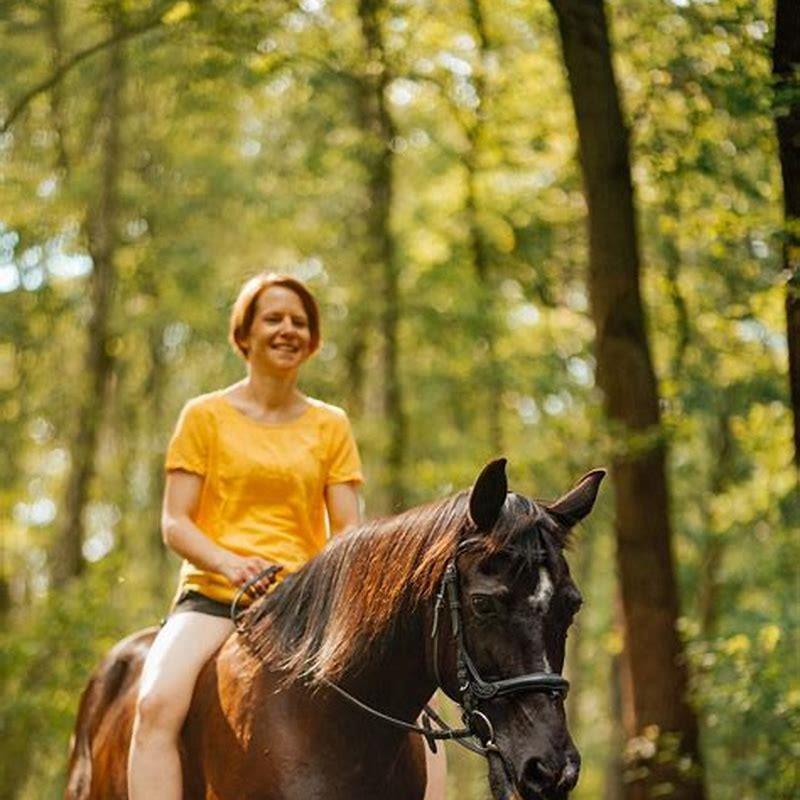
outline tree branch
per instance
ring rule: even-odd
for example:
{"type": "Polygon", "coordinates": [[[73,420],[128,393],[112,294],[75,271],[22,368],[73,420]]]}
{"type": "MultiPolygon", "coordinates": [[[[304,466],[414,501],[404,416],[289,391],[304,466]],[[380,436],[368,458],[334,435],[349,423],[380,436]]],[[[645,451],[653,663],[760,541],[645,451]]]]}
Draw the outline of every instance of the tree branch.
{"type": "Polygon", "coordinates": [[[134,37],[147,32],[163,24],[162,16],[160,12],[158,16],[131,27],[123,29],[106,38],[76,53],[64,62],[47,78],[33,87],[21,97],[12,107],[10,112],[0,126],[0,134],[7,132],[16,119],[36,97],[54,87],[74,68],[88,58],[114,44],[134,37]]]}

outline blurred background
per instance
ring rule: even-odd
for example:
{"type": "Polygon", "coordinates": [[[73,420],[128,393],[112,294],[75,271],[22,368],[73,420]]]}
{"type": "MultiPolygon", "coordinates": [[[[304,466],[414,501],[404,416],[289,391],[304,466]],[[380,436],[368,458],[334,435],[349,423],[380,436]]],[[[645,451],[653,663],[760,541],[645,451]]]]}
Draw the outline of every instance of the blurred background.
{"type": "MultiPolygon", "coordinates": [[[[758,0],[461,0],[195,0],[1,0],[0,10],[0,604],[0,799],[60,797],[77,700],[92,667],[118,637],[160,620],[175,588],[177,562],[161,545],[159,522],[163,451],[185,400],[239,379],[244,369],[225,342],[228,311],[241,281],[263,268],[285,270],[307,280],[322,302],[324,347],[304,372],[304,390],[349,411],[366,465],[366,515],[384,515],[467,487],[487,459],[505,453],[514,490],[553,499],[592,466],[614,467],[593,514],[579,530],[569,561],[586,601],[568,645],[569,721],[585,762],[576,800],[664,797],[751,800],[797,797],[800,742],[798,506],[788,348],[786,307],[798,239],[784,195],[775,120],[793,75],[775,68],[775,7],[758,0]],[[643,665],[635,618],[665,625],[672,660],[643,665]],[[626,511],[636,507],[640,558],[631,562],[626,511]],[[608,344],[608,331],[619,330],[639,356],[608,344]],[[671,760],[672,774],[649,779],[671,760]]],[[[488,798],[482,759],[449,747],[451,798],[488,798]]]]}

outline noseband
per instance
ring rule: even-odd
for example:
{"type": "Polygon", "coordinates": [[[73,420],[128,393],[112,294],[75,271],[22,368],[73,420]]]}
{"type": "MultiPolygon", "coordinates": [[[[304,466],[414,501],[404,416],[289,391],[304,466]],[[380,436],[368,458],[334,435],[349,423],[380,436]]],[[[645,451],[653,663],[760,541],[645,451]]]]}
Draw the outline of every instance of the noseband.
{"type": "Polygon", "coordinates": [[[450,632],[455,645],[457,687],[464,728],[451,728],[428,705],[424,706],[423,727],[395,718],[368,705],[328,679],[320,678],[320,682],[360,709],[385,722],[406,731],[422,735],[433,752],[436,752],[436,740],[453,740],[468,749],[485,756],[492,752],[502,756],[494,740],[494,729],[488,716],[477,706],[500,697],[527,692],[543,693],[555,697],[565,697],[570,684],[560,674],[536,672],[493,681],[483,680],[466,647],[461,603],[459,597],[459,579],[456,558],[469,542],[462,542],[446,566],[435,601],[431,637],[433,641],[433,665],[437,686],[446,692],[439,668],[439,640],[441,633],[441,614],[446,604],[450,615],[450,632]],[[478,743],[465,741],[474,738],[478,743]]]}

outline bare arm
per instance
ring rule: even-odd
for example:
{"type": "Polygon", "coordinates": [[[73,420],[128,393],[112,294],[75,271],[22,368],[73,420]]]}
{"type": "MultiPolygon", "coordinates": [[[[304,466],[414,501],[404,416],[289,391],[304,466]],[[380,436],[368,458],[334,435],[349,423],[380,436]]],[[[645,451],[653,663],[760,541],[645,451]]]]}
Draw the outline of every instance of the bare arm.
{"type": "Polygon", "coordinates": [[[244,557],[223,548],[212,541],[193,521],[199,502],[203,485],[203,477],[183,470],[168,470],[166,480],[161,524],[163,540],[169,548],[201,569],[223,575],[234,585],[240,585],[268,566],[269,562],[256,556],[244,557]]]}
{"type": "Polygon", "coordinates": [[[332,536],[340,535],[361,522],[358,487],[355,482],[328,485],[325,489],[325,500],[329,518],[332,536]]]}

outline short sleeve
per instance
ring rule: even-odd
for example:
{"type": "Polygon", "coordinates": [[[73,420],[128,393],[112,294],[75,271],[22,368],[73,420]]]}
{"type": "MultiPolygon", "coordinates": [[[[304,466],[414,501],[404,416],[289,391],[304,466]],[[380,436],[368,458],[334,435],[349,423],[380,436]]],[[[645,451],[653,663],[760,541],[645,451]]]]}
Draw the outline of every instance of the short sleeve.
{"type": "Polygon", "coordinates": [[[360,458],[355,440],[349,420],[344,413],[340,411],[334,419],[328,463],[328,471],[325,482],[326,485],[351,482],[362,483],[364,480],[360,458]]]}
{"type": "Polygon", "coordinates": [[[194,402],[189,402],[183,409],[178,420],[175,430],[168,446],[165,462],[165,470],[179,469],[188,471],[202,476],[206,476],[209,450],[209,441],[212,434],[210,427],[210,421],[199,405],[194,402]]]}

